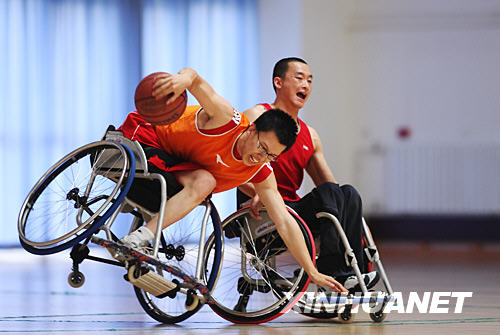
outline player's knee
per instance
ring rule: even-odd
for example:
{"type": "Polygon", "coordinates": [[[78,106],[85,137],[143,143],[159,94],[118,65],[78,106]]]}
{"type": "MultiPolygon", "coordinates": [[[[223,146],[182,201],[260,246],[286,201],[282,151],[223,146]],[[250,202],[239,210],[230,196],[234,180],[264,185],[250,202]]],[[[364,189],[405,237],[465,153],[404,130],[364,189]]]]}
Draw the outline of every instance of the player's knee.
{"type": "Polygon", "coordinates": [[[339,217],[339,201],[342,197],[341,190],[338,184],[330,182],[325,182],[315,187],[317,188],[313,191],[315,196],[315,210],[318,212],[327,212],[332,214],[337,217],[339,217]]]}
{"type": "Polygon", "coordinates": [[[352,185],[346,184],[341,186],[341,189],[346,199],[350,199],[350,201],[354,201],[359,202],[361,201],[361,198],[359,193],[352,185]]]}
{"type": "Polygon", "coordinates": [[[340,185],[332,182],[325,182],[316,187],[323,193],[325,193],[334,194],[340,190],[340,185]]]}
{"type": "Polygon", "coordinates": [[[216,181],[213,175],[209,172],[205,170],[197,170],[194,175],[191,183],[193,192],[196,192],[200,197],[205,198],[213,191],[216,185],[216,181]]]}
{"type": "Polygon", "coordinates": [[[202,201],[212,192],[216,185],[215,179],[211,173],[205,170],[200,169],[200,170],[185,172],[178,174],[179,181],[183,186],[183,191],[185,195],[189,197],[192,201],[198,202],[202,201]]]}

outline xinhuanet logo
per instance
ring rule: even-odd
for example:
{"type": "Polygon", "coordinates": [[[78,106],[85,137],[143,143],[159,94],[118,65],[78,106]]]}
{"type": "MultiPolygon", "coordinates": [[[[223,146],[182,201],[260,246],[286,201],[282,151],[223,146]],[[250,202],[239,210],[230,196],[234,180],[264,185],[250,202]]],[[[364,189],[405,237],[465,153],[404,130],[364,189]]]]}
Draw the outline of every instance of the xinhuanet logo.
{"type": "Polygon", "coordinates": [[[318,313],[331,313],[336,312],[340,313],[347,307],[351,308],[351,313],[357,313],[360,309],[368,313],[389,313],[393,312],[402,313],[427,313],[431,314],[436,313],[462,313],[466,298],[472,298],[473,292],[410,292],[406,295],[401,292],[394,292],[391,296],[384,292],[369,292],[366,296],[361,293],[352,295],[341,295],[335,292],[309,292],[307,290],[301,300],[292,309],[298,312],[311,314],[318,313]]]}

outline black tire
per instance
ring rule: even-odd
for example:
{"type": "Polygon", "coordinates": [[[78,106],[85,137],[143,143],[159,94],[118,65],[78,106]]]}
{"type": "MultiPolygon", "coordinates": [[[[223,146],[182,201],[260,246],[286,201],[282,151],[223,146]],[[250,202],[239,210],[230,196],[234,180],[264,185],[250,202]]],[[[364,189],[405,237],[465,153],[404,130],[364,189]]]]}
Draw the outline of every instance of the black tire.
{"type": "Polygon", "coordinates": [[[134,177],[135,169],[135,158],[131,150],[126,146],[107,141],[101,141],[88,144],[73,151],[54,164],[36,184],[29,193],[21,209],[18,220],[18,229],[21,245],[30,253],[44,255],[55,253],[71,247],[75,244],[93,234],[109,217],[118,207],[126,195],[134,177]]]}
{"type": "Polygon", "coordinates": [[[76,288],[82,287],[85,282],[85,278],[84,273],[72,271],[68,276],[68,283],[71,287],[76,288]]]}
{"type": "Polygon", "coordinates": [[[369,315],[373,322],[379,323],[386,319],[387,314],[382,312],[383,311],[376,311],[378,312],[370,313],[369,315]]]}
{"type": "MultiPolygon", "coordinates": [[[[264,208],[260,213],[264,220],[258,221],[250,217],[248,207],[229,216],[222,224],[225,237],[225,241],[221,273],[216,286],[211,294],[215,302],[209,305],[218,315],[234,323],[260,323],[269,321],[287,312],[302,295],[309,282],[308,276],[289,252],[264,208]],[[246,273],[243,275],[243,267],[246,273]]],[[[301,229],[311,258],[315,254],[314,244],[311,233],[300,217],[296,213],[289,209],[290,213],[301,229]]],[[[210,250],[213,238],[209,238],[207,250],[210,250]]]]}

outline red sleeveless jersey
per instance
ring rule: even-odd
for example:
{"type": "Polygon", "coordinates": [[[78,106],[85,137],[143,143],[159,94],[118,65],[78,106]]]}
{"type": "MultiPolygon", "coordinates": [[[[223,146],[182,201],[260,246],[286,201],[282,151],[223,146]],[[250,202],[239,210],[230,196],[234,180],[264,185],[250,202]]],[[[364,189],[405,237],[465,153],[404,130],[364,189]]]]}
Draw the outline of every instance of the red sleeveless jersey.
{"type": "MultiPolygon", "coordinates": [[[[299,132],[296,141],[288,151],[280,155],[278,161],[274,162],[271,162],[278,186],[278,190],[285,201],[296,201],[300,199],[297,192],[303,182],[304,170],[314,152],[314,149],[311,136],[307,125],[302,120],[298,119],[299,123],[299,132]]],[[[272,108],[269,104],[261,104],[268,110],[272,108]]]]}

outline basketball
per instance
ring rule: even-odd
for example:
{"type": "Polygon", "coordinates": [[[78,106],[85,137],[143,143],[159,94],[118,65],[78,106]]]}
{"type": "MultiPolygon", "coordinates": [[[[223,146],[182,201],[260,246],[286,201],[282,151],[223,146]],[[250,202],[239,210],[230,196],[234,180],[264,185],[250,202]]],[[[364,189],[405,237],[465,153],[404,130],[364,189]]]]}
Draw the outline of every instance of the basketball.
{"type": "Polygon", "coordinates": [[[175,101],[166,106],[166,101],[173,93],[157,101],[152,94],[154,83],[156,82],[158,75],[171,75],[163,72],[157,72],[149,75],[142,79],[138,85],[135,92],[135,105],[139,114],[143,117],[143,119],[154,125],[162,125],[169,124],[176,121],[183,113],[187,104],[187,94],[185,90],[175,101]]]}

